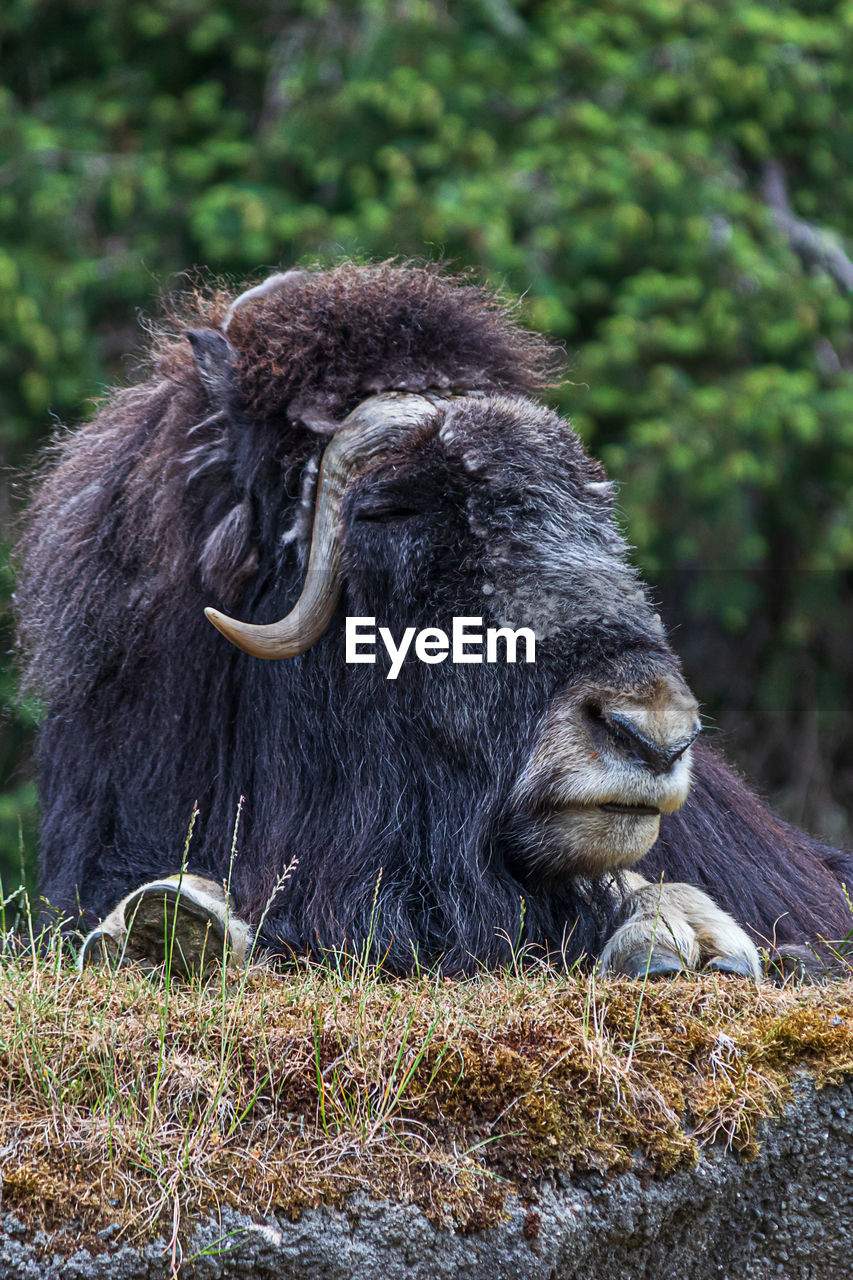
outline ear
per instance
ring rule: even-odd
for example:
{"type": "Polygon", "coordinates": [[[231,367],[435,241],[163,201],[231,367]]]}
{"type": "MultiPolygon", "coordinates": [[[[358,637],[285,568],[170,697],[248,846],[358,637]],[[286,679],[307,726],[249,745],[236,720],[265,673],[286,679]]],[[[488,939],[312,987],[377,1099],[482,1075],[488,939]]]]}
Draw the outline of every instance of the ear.
{"type": "Polygon", "coordinates": [[[192,346],[197,369],[212,407],[220,408],[225,406],[236,383],[237,353],[224,336],[215,330],[201,329],[188,331],[186,335],[192,346]]]}

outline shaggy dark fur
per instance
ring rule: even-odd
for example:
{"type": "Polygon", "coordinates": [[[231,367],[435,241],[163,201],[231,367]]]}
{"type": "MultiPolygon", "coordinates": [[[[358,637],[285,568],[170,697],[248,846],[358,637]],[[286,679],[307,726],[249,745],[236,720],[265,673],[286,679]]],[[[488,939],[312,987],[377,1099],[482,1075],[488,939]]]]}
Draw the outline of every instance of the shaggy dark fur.
{"type": "MultiPolygon", "coordinates": [[[[556,694],[583,676],[636,688],[677,667],[625,556],[601,470],[564,423],[531,402],[495,397],[436,418],[408,448],[372,467],[347,493],[346,590],[330,630],[306,654],[288,661],[263,662],[236,651],[202,618],[207,603],[260,623],[284,615],[300,593],[310,536],[313,467],[334,424],[373,390],[457,388],[528,394],[554,378],[554,354],[484,291],[430,270],[387,265],[294,274],[285,287],[236,311],[228,330],[236,369],[195,360],[181,329],[222,323],[229,298],[198,299],[195,313],[171,319],[147,381],[113,396],[93,422],[57,439],[36,491],[22,555],[18,603],[27,682],[48,704],[38,746],[42,804],[42,888],[53,907],[92,922],[141,882],[177,870],[193,804],[201,807],[188,866],[218,878],[228,874],[231,833],[241,793],[247,800],[232,883],[239,911],[257,922],[286,862],[298,856],[298,869],[267,915],[261,939],[275,951],[361,943],[372,929],[376,948],[397,968],[441,957],[449,972],[500,960],[519,937],[572,958],[595,950],[612,922],[606,896],[595,883],[536,881],[506,839],[508,798],[544,712],[556,694]],[[388,663],[349,667],[343,663],[343,616],[375,615],[379,626],[449,626],[453,614],[529,625],[532,609],[541,638],[535,666],[429,667],[409,661],[395,683],[384,679],[388,663]]],[[[853,866],[777,821],[708,751],[701,751],[693,795],[645,864],[699,885],[760,936],[795,940],[846,933],[850,923],[838,878],[853,866]]]]}

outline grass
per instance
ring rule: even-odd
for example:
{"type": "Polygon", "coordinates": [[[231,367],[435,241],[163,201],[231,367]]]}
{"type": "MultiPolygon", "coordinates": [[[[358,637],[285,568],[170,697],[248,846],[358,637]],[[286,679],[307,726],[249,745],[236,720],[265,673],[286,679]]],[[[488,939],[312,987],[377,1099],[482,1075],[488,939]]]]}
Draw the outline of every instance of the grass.
{"type": "Polygon", "coordinates": [[[405,980],[383,974],[357,957],[294,965],[282,972],[225,970],[208,983],[172,981],[134,969],[88,969],[79,977],[59,950],[0,958],[0,1203],[34,1229],[59,1230],[74,1211],[74,1246],[100,1244],[96,1232],[117,1223],[124,1241],[166,1233],[177,1271],[181,1242],[196,1219],[226,1205],[262,1216],[274,1212],[295,1216],[308,1205],[341,1204],[356,1189],[418,1203],[437,1222],[471,1229],[499,1222],[510,1190],[534,1197],[539,1180],[553,1172],[619,1171],[636,1161],[651,1178],[694,1163],[701,1146],[721,1140],[748,1157],[756,1152],[756,1123],[781,1108],[803,1066],[819,1085],[853,1071],[853,981],[809,988],[756,988],[737,978],[709,975],[652,984],[520,965],[462,983],[423,973],[405,980]]]}

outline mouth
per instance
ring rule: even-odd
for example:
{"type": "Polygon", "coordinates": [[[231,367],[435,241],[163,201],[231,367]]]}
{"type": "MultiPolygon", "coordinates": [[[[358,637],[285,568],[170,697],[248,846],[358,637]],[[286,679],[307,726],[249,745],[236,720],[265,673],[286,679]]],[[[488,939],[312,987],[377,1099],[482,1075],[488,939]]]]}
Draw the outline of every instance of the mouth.
{"type": "Polygon", "coordinates": [[[610,813],[635,816],[660,816],[661,810],[655,806],[643,804],[621,804],[613,802],[607,802],[596,806],[599,810],[610,813]]]}
{"type": "Polygon", "coordinates": [[[576,814],[600,812],[624,816],[649,817],[661,817],[662,809],[651,804],[639,803],[602,802],[597,804],[568,804],[556,806],[555,812],[567,814],[576,813],[576,814]]]}
{"type": "Polygon", "coordinates": [[[627,785],[621,792],[624,799],[609,798],[620,793],[615,787],[593,795],[570,797],[542,797],[538,805],[519,809],[510,818],[508,827],[509,843],[513,852],[517,851],[526,867],[544,879],[557,879],[566,875],[596,876],[630,867],[646,854],[658,838],[663,815],[679,806],[667,807],[668,796],[657,797],[652,787],[644,787],[637,796],[627,785]]]}

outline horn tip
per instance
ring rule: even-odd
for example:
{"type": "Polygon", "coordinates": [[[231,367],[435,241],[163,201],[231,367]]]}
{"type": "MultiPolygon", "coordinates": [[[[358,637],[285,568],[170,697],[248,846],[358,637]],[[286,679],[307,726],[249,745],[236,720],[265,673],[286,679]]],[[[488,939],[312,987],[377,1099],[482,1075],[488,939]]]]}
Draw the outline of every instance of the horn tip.
{"type": "Polygon", "coordinates": [[[211,607],[205,607],[204,614],[207,620],[222,634],[233,643],[235,643],[234,634],[235,629],[233,620],[223,613],[215,608],[211,607]]]}
{"type": "Polygon", "coordinates": [[[241,622],[211,607],[205,607],[204,614],[207,619],[232,645],[253,657],[268,659],[277,659],[294,656],[304,651],[308,644],[297,642],[294,637],[284,637],[279,630],[280,624],[270,624],[258,626],[241,622]]]}

